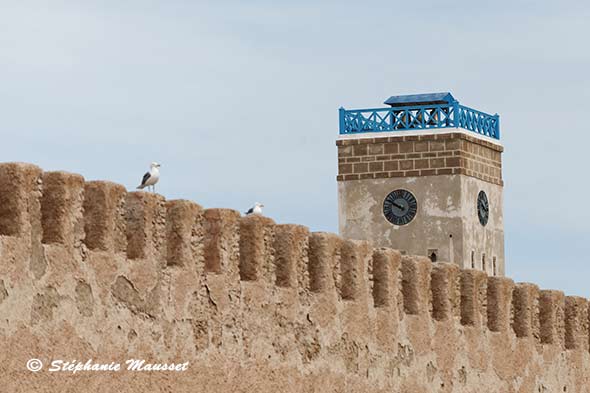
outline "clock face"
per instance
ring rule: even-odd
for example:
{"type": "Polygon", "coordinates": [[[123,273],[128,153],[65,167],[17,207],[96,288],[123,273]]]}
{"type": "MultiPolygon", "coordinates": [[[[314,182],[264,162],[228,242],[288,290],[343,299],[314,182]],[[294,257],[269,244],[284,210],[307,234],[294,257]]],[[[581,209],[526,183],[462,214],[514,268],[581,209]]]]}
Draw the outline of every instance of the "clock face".
{"type": "Polygon", "coordinates": [[[395,225],[405,225],[412,221],[417,212],[417,201],[415,197],[410,191],[399,189],[388,194],[383,203],[383,214],[388,221],[395,225]]]}
{"type": "Polygon", "coordinates": [[[484,191],[480,191],[478,195],[477,202],[477,207],[478,217],[481,224],[481,225],[485,226],[488,222],[489,216],[489,204],[487,196],[485,192],[484,191]]]}

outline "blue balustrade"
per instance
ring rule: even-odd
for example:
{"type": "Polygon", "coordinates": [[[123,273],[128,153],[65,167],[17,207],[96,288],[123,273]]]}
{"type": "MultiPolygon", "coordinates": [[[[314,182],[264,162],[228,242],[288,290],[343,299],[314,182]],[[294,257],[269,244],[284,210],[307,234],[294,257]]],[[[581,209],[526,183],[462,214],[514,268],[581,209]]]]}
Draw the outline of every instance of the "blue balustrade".
{"type": "Polygon", "coordinates": [[[456,101],[447,103],[433,103],[421,105],[401,105],[388,108],[364,109],[347,110],[343,108],[339,109],[340,123],[340,134],[351,134],[373,132],[420,130],[448,128],[462,128],[496,139],[500,140],[499,115],[492,115],[461,105],[456,101]]]}

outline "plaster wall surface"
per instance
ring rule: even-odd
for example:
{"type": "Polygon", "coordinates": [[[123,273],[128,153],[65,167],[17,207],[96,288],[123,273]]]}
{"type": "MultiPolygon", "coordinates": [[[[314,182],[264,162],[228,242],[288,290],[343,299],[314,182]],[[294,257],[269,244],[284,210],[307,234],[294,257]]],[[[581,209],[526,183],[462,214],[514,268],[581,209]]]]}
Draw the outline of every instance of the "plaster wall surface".
{"type": "Polygon", "coordinates": [[[339,232],[344,238],[370,240],[378,246],[394,248],[408,254],[427,256],[429,249],[436,249],[439,260],[463,262],[463,215],[460,174],[448,176],[422,177],[403,177],[384,179],[373,179],[338,182],[339,208],[339,232]],[[391,223],[383,215],[383,202],[389,193],[397,189],[409,190],[417,199],[418,211],[414,219],[408,225],[398,226],[391,223]]]}
{"type": "Polygon", "coordinates": [[[405,177],[344,181],[338,182],[339,208],[339,232],[344,238],[370,240],[377,246],[394,248],[415,255],[430,255],[434,249],[438,259],[455,263],[464,268],[472,268],[471,259],[473,253],[474,267],[483,270],[482,257],[486,258],[486,271],[493,276],[493,258],[496,258],[496,275],[504,275],[504,246],[502,213],[502,187],[474,178],[463,175],[439,175],[439,176],[405,177]],[[414,219],[407,225],[398,226],[388,222],[383,213],[383,202],[388,194],[397,189],[404,189],[413,193],[418,203],[418,211],[414,219]],[[490,219],[485,227],[480,224],[477,212],[477,196],[480,190],[485,190],[490,204],[490,219]]]}
{"type": "Polygon", "coordinates": [[[505,272],[503,207],[503,187],[489,183],[473,177],[461,176],[461,202],[463,221],[463,263],[460,267],[467,268],[472,268],[471,261],[473,255],[474,267],[485,271],[489,274],[503,276],[505,272]],[[489,204],[489,220],[485,227],[480,224],[477,211],[477,195],[482,190],[486,193],[489,204]]]}
{"type": "Polygon", "coordinates": [[[87,182],[79,175],[63,172],[45,172],[31,164],[0,164],[0,391],[5,392],[335,392],[509,392],[590,392],[589,316],[587,300],[504,278],[442,262],[433,264],[424,257],[404,256],[392,248],[377,248],[368,240],[347,240],[331,233],[312,232],[300,225],[277,224],[267,217],[244,217],[230,209],[206,209],[188,200],[166,201],[162,196],[144,192],[128,192],[120,185],[104,181],[87,182]],[[123,364],[123,370],[108,372],[48,372],[49,362],[56,360],[123,364]],[[124,367],[127,359],[144,359],[149,363],[189,363],[186,371],[129,371],[124,367]],[[47,365],[35,374],[24,367],[30,358],[38,358],[47,365]]]}

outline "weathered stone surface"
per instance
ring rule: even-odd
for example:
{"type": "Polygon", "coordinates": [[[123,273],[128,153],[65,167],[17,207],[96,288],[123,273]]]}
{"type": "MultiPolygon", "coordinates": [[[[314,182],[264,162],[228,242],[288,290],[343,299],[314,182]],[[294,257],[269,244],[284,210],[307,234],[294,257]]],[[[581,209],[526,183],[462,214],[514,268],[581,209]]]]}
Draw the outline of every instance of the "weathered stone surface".
{"type": "MultiPolygon", "coordinates": [[[[589,316],[587,299],[565,296],[560,291],[539,290],[534,284],[515,284],[508,278],[489,277],[481,271],[461,270],[456,264],[432,263],[424,257],[402,256],[398,250],[375,248],[367,241],[345,240],[331,233],[310,233],[306,227],[276,224],[265,217],[241,218],[236,210],[204,209],[189,201],[165,201],[161,196],[144,193],[126,193],[121,186],[100,182],[84,183],[80,177],[60,172],[44,176],[36,167],[23,164],[1,164],[0,185],[14,188],[14,192],[0,191],[0,243],[0,392],[102,391],[153,392],[482,392],[590,392],[589,316]],[[56,360],[121,364],[123,370],[115,372],[48,372],[49,362],[56,360]],[[125,370],[127,359],[144,359],[150,363],[188,363],[187,371],[143,372],[125,370]],[[39,358],[46,366],[35,374],[24,367],[30,358],[39,358]],[[42,178],[49,184],[42,194],[39,187],[42,178]]],[[[372,149],[377,153],[392,150],[385,144],[372,149]]]]}
{"type": "Polygon", "coordinates": [[[436,135],[406,136],[370,138],[362,138],[355,140],[337,140],[338,156],[341,160],[338,169],[338,181],[346,181],[345,175],[358,174],[362,178],[384,170],[383,164],[375,161],[391,160],[386,163],[384,177],[395,177],[393,172],[398,168],[403,171],[405,176],[429,176],[447,174],[444,170],[464,170],[467,175],[498,185],[502,185],[501,160],[502,146],[462,133],[450,132],[436,135]],[[357,146],[352,146],[347,143],[357,142],[357,146]]]}

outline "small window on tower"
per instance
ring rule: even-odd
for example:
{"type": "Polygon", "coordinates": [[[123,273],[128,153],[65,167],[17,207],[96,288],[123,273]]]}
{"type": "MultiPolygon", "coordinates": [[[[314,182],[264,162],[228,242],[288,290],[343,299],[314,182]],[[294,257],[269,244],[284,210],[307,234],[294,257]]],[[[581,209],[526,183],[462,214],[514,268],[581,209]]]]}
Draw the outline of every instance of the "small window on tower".
{"type": "Polygon", "coordinates": [[[497,274],[496,258],[494,255],[493,260],[493,275],[496,276],[497,274]]]}
{"type": "Polygon", "coordinates": [[[485,254],[482,254],[482,269],[485,273],[486,271],[486,258],[485,254]]]}
{"type": "Polygon", "coordinates": [[[471,268],[474,269],[475,269],[475,251],[472,251],[471,254],[471,268]]]}
{"type": "Polygon", "coordinates": [[[431,262],[437,262],[437,258],[438,250],[436,249],[429,249],[427,253],[428,257],[430,258],[431,262]]]}

